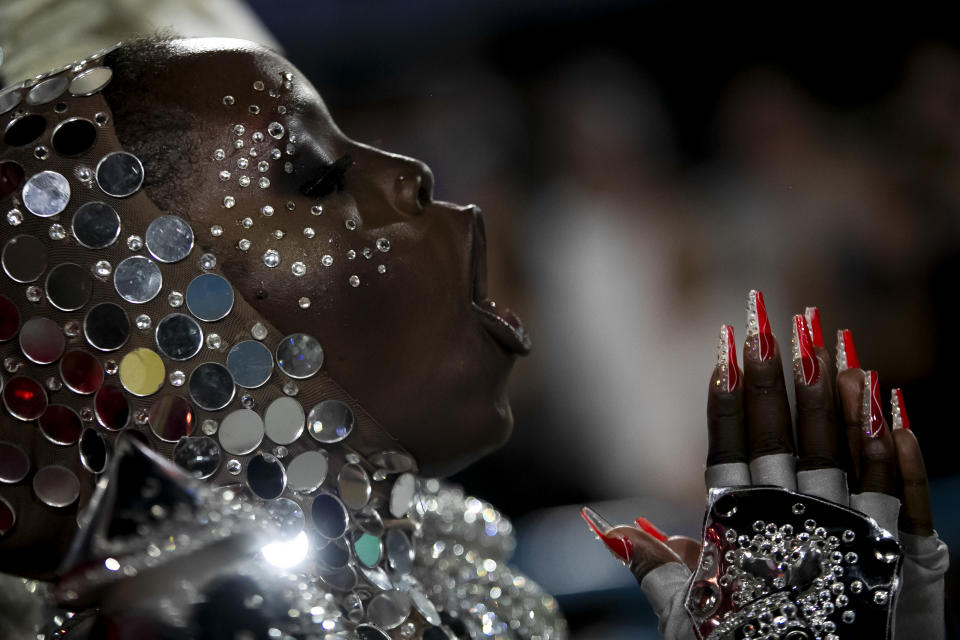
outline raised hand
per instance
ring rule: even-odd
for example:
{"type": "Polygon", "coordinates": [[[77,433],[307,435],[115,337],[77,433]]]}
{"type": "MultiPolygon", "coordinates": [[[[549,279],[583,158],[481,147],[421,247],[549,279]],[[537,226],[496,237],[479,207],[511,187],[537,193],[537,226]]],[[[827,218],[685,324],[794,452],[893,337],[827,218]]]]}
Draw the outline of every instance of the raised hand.
{"type": "MultiPolygon", "coordinates": [[[[743,354],[743,370],[738,366],[733,327],[722,326],[717,361],[710,380],[707,410],[709,443],[705,479],[708,491],[734,487],[773,485],[848,506],[874,519],[879,526],[904,540],[904,585],[897,609],[898,628],[932,638],[943,637],[942,577],[947,563],[946,547],[933,532],[925,470],[918,443],[911,431],[901,391],[895,388],[891,395],[892,430],[883,416],[877,371],[861,371],[850,330],[838,331],[836,367],[825,347],[817,308],[793,317],[791,351],[796,402],[795,438],[781,362],[781,350],[772,330],[761,292],[751,291],[748,298],[747,331],[743,354]]],[[[639,522],[637,526],[612,526],[587,508],[583,514],[594,531],[634,573],[658,615],[666,638],[695,637],[683,606],[692,569],[697,566],[700,544],[686,538],[668,537],[639,522]]]]}

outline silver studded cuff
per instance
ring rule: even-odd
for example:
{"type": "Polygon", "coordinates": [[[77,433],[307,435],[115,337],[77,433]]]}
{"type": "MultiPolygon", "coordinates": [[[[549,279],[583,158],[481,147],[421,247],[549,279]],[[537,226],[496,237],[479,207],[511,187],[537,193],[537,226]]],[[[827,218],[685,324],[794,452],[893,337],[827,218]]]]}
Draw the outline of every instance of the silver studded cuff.
{"type": "Polygon", "coordinates": [[[778,637],[793,640],[864,638],[889,638],[893,622],[893,608],[901,581],[900,574],[903,552],[896,539],[865,514],[822,498],[767,485],[711,491],[704,523],[701,556],[687,588],[685,606],[697,638],[704,640],[778,637]]]}

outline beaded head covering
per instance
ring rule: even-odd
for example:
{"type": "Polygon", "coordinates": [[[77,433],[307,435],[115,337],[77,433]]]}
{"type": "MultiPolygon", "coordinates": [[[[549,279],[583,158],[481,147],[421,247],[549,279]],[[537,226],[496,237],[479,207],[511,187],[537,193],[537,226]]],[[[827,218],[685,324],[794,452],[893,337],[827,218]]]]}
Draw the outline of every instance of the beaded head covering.
{"type": "MultiPolygon", "coordinates": [[[[216,254],[197,251],[195,231],[185,218],[160,211],[141,189],[145,168],[136,156],[123,150],[111,126],[111,111],[100,93],[112,76],[100,53],[55,73],[16,85],[0,94],[0,114],[6,119],[0,150],[0,200],[7,216],[0,259],[4,273],[0,303],[5,376],[2,391],[4,410],[20,424],[5,420],[0,480],[10,485],[2,502],[4,531],[12,528],[25,491],[55,510],[84,505],[96,476],[106,470],[116,433],[129,432],[194,475],[220,485],[242,483],[260,499],[275,499],[287,490],[312,492],[325,481],[328,468],[340,468],[340,498],[323,498],[325,508],[364,508],[371,494],[371,474],[383,477],[414,470],[413,460],[323,371],[324,350],[317,338],[306,333],[281,335],[245,303],[218,269],[216,254]],[[353,459],[368,456],[380,466],[364,468],[353,459]],[[342,442],[358,431],[364,434],[334,449],[323,446],[342,442]],[[349,443],[376,443],[373,449],[355,450],[349,443]]],[[[271,157],[270,149],[287,143],[283,124],[274,121],[265,130],[246,137],[271,157]]],[[[283,163],[260,160],[259,180],[264,185],[283,163]]],[[[278,77],[269,91],[279,93],[291,80],[278,77]]],[[[395,499],[409,507],[412,489],[395,499]]]]}

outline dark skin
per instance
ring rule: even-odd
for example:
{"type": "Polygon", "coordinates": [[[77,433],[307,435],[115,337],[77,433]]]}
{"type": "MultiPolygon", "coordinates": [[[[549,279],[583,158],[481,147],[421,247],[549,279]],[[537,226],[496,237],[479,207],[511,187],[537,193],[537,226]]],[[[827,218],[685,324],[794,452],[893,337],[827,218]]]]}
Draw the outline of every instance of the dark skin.
{"type": "Polygon", "coordinates": [[[161,111],[172,104],[195,115],[200,128],[193,134],[201,142],[182,159],[200,168],[202,179],[196,189],[182,194],[182,211],[199,230],[219,223],[225,231],[219,239],[199,232],[199,243],[223,256],[221,265],[235,287],[264,317],[285,333],[309,331],[326,347],[326,370],[417,459],[423,473],[448,476],[501,445],[510,435],[513,419],[507,395],[507,379],[516,356],[526,352],[503,321],[478,308],[486,296],[483,227],[478,208],[432,200],[433,174],[424,163],[355,142],[339,131],[317,91],[282,57],[250,42],[222,39],[177,40],[164,65],[152,76],[148,107],[161,111]],[[297,139],[293,173],[271,172],[270,190],[240,190],[217,179],[221,167],[210,159],[215,147],[229,148],[234,123],[261,129],[278,119],[297,139]],[[283,118],[265,108],[259,116],[247,113],[247,104],[256,101],[268,106],[274,101],[249,89],[258,80],[275,85],[283,72],[294,72],[293,85],[282,100],[289,110],[283,118]],[[304,186],[323,178],[330,164],[339,160],[346,168],[331,191],[327,184],[321,197],[303,195],[304,186]],[[391,251],[368,260],[358,256],[364,247],[374,247],[381,236],[391,241],[391,251]],[[261,258],[266,245],[280,250],[283,261],[279,268],[265,269],[261,258]],[[307,277],[292,277],[289,265],[297,259],[308,265],[307,277]],[[271,204],[278,212],[269,220],[256,215],[263,204],[271,204]],[[227,210],[222,203],[225,193],[237,196],[237,207],[227,210]],[[244,230],[236,221],[252,213],[256,225],[244,230]],[[248,253],[234,249],[241,237],[254,242],[248,253]],[[320,255],[329,252],[336,258],[330,267],[320,267],[320,255]],[[286,231],[282,243],[265,237],[276,228],[286,231]],[[302,311],[296,303],[303,295],[311,299],[311,308],[302,311]],[[236,104],[228,108],[221,102],[224,95],[236,95],[236,104]],[[354,231],[343,227],[349,216],[360,222],[354,231]],[[300,231],[309,224],[317,236],[308,240],[300,231]],[[359,254],[353,262],[343,257],[349,247],[359,254]],[[322,216],[309,215],[314,204],[323,206],[322,216]],[[360,277],[358,288],[347,284],[351,274],[360,277]],[[386,264],[386,274],[376,273],[378,263],[386,264]]]}
{"type": "MultiPolygon", "coordinates": [[[[749,345],[744,349],[742,383],[731,393],[714,384],[720,374],[714,368],[708,394],[708,465],[750,461],[762,455],[788,453],[797,454],[797,470],[838,468],[847,470],[851,493],[878,492],[899,497],[901,504],[898,529],[921,537],[934,534],[927,479],[921,450],[913,432],[905,429],[891,430],[886,420],[877,438],[864,435],[862,417],[864,374],[861,369],[846,369],[838,374],[828,351],[823,348],[815,348],[822,374],[813,385],[795,384],[797,404],[796,443],[792,426],[779,348],[775,348],[773,359],[761,363],[749,345]]],[[[699,562],[699,542],[675,535],[662,543],[638,527],[617,525],[607,533],[629,539],[634,549],[630,567],[639,582],[652,570],[667,562],[682,562],[693,570],[699,562]]]]}

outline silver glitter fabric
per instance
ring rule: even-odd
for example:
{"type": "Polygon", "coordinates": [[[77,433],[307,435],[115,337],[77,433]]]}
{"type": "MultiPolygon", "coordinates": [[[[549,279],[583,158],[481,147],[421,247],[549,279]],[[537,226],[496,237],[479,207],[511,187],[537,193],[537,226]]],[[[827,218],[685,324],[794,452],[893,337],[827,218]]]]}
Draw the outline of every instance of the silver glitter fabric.
{"type": "Polygon", "coordinates": [[[447,615],[461,625],[472,638],[517,638],[558,639],[567,637],[567,628],[556,601],[533,581],[509,566],[508,560],[516,545],[511,523],[490,504],[465,494],[461,489],[435,480],[421,482],[417,512],[422,519],[421,527],[415,537],[417,560],[412,574],[421,583],[427,586],[427,593],[447,615]]]}

